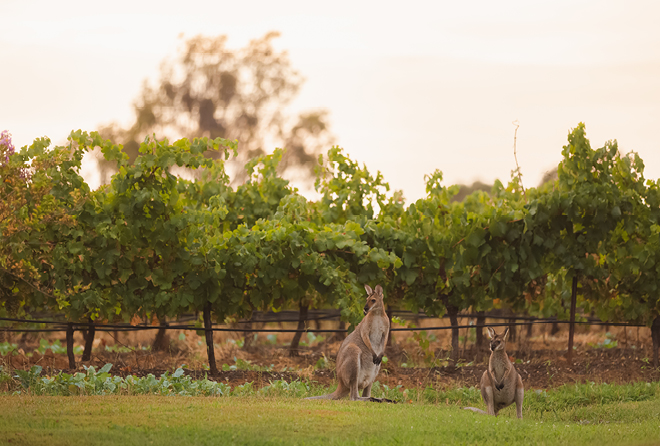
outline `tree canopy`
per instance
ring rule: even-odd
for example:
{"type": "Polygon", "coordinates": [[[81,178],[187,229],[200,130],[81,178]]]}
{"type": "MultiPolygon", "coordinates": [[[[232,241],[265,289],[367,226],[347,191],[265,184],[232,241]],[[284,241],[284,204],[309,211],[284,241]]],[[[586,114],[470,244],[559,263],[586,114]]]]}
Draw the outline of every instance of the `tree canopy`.
{"type": "MultiPolygon", "coordinates": [[[[154,86],[146,80],[133,105],[136,121],[126,129],[114,122],[101,128],[100,133],[103,137],[123,144],[131,162],[137,157],[140,143],[148,136],[156,135],[172,139],[197,137],[220,138],[238,141],[238,155],[229,167],[236,182],[243,182],[246,178],[242,168],[246,161],[267,152],[266,147],[278,146],[286,149],[279,168],[299,177],[309,178],[313,173],[315,159],[322,150],[332,145],[333,137],[329,130],[327,112],[323,110],[307,111],[294,118],[286,114],[286,107],[299,91],[304,79],[292,66],[286,51],[277,51],[272,42],[279,34],[271,31],[262,37],[251,41],[243,48],[233,49],[228,46],[228,37],[223,35],[212,37],[199,35],[185,40],[176,58],[165,60],[161,67],[160,77],[154,86]]],[[[101,173],[105,183],[114,171],[113,164],[98,156],[101,173]]],[[[212,157],[218,154],[211,151],[205,155],[212,157]]]]}

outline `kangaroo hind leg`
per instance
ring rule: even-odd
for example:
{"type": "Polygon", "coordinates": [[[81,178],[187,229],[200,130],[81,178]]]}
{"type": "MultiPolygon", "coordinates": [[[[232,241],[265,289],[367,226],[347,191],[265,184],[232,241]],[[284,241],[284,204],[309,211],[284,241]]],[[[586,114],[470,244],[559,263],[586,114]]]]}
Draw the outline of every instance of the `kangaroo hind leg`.
{"type": "Polygon", "coordinates": [[[342,377],[350,389],[349,393],[351,401],[358,401],[356,400],[367,401],[371,399],[368,397],[360,397],[358,383],[360,367],[360,362],[361,351],[359,347],[355,345],[350,345],[345,352],[346,358],[342,366],[342,377]]]}
{"type": "Polygon", "coordinates": [[[487,415],[496,415],[495,402],[494,403],[493,387],[494,385],[490,379],[488,375],[488,370],[482,375],[481,384],[481,394],[485,404],[487,408],[487,415]]]}
{"type": "Polygon", "coordinates": [[[370,398],[371,397],[371,393],[372,383],[370,383],[364,388],[362,393],[362,397],[370,398]]]}
{"type": "Polygon", "coordinates": [[[518,374],[518,378],[516,383],[515,398],[514,398],[516,405],[516,411],[518,419],[522,419],[522,413],[524,394],[524,389],[521,377],[518,374]]]}

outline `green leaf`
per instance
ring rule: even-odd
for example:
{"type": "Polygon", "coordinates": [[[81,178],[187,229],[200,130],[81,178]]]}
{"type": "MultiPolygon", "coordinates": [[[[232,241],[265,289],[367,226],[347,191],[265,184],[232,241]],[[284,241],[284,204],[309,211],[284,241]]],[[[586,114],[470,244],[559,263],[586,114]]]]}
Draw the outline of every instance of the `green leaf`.
{"type": "Polygon", "coordinates": [[[478,247],[485,243],[485,234],[483,229],[479,228],[475,228],[472,232],[470,232],[466,238],[467,244],[474,247],[478,247]]]}

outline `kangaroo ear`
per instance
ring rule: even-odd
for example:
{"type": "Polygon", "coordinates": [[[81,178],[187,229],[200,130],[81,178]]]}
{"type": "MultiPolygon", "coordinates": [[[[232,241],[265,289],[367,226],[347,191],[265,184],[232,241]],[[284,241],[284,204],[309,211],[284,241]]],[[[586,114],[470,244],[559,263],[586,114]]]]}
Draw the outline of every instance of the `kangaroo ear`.
{"type": "Polygon", "coordinates": [[[382,285],[376,285],[375,290],[376,293],[382,296],[383,292],[383,290],[381,286],[382,285]]]}
{"type": "Polygon", "coordinates": [[[369,295],[373,294],[373,290],[372,289],[369,285],[365,284],[364,287],[368,295],[369,295]]]}
{"type": "Polygon", "coordinates": [[[485,327],[487,328],[487,332],[490,339],[493,339],[495,336],[495,332],[493,328],[491,327],[485,327]]]}
{"type": "Polygon", "coordinates": [[[503,334],[503,339],[506,343],[509,333],[509,328],[508,326],[505,330],[505,332],[503,334]]]}

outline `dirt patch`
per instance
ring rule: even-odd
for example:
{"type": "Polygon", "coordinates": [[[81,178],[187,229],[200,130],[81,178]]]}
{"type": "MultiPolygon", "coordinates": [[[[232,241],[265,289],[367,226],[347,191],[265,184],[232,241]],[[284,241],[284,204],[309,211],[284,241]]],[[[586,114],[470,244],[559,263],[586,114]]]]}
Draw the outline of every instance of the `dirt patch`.
{"type": "MultiPolygon", "coordinates": [[[[567,337],[565,330],[552,335],[548,324],[530,331],[519,330],[516,342],[508,342],[507,350],[527,388],[547,389],[565,384],[589,382],[603,383],[650,382],[660,380],[660,369],[654,369],[650,364],[651,351],[648,329],[579,329],[576,334],[573,364],[569,364],[564,356],[567,337]]],[[[257,337],[255,347],[248,351],[241,348],[241,337],[220,335],[216,341],[216,357],[220,373],[211,379],[236,386],[251,382],[256,387],[262,387],[276,380],[309,380],[324,385],[335,384],[334,360],[341,341],[325,341],[319,336],[310,346],[302,347],[299,356],[290,357],[288,348],[282,345],[288,338],[278,336],[276,345],[266,335],[257,337]]],[[[388,362],[383,364],[378,380],[383,384],[413,388],[431,386],[439,389],[457,386],[477,386],[486,367],[489,352],[476,352],[473,331],[462,330],[460,360],[456,365],[447,360],[448,332],[436,332],[429,348],[423,350],[408,333],[395,332],[395,343],[387,349],[388,362]]],[[[205,343],[197,336],[174,333],[169,337],[173,340],[167,352],[152,352],[143,346],[150,345],[153,336],[142,334],[123,335],[119,340],[101,333],[96,340],[92,360],[79,365],[78,370],[84,370],[83,365],[100,367],[107,363],[113,363],[112,373],[124,376],[130,375],[143,376],[150,374],[158,376],[167,371],[172,372],[185,364],[185,373],[197,379],[207,376],[205,343]],[[123,348],[123,352],[109,351],[108,347],[123,348]]],[[[41,365],[47,375],[63,371],[69,373],[67,356],[47,350],[42,354],[36,350],[42,337],[20,337],[18,352],[0,358],[0,363],[7,368],[27,369],[33,365],[41,365]]],[[[53,337],[48,342],[55,342],[59,338],[53,337]]],[[[80,336],[75,344],[82,345],[80,336]]],[[[442,322],[425,322],[431,325],[442,322]]]]}

